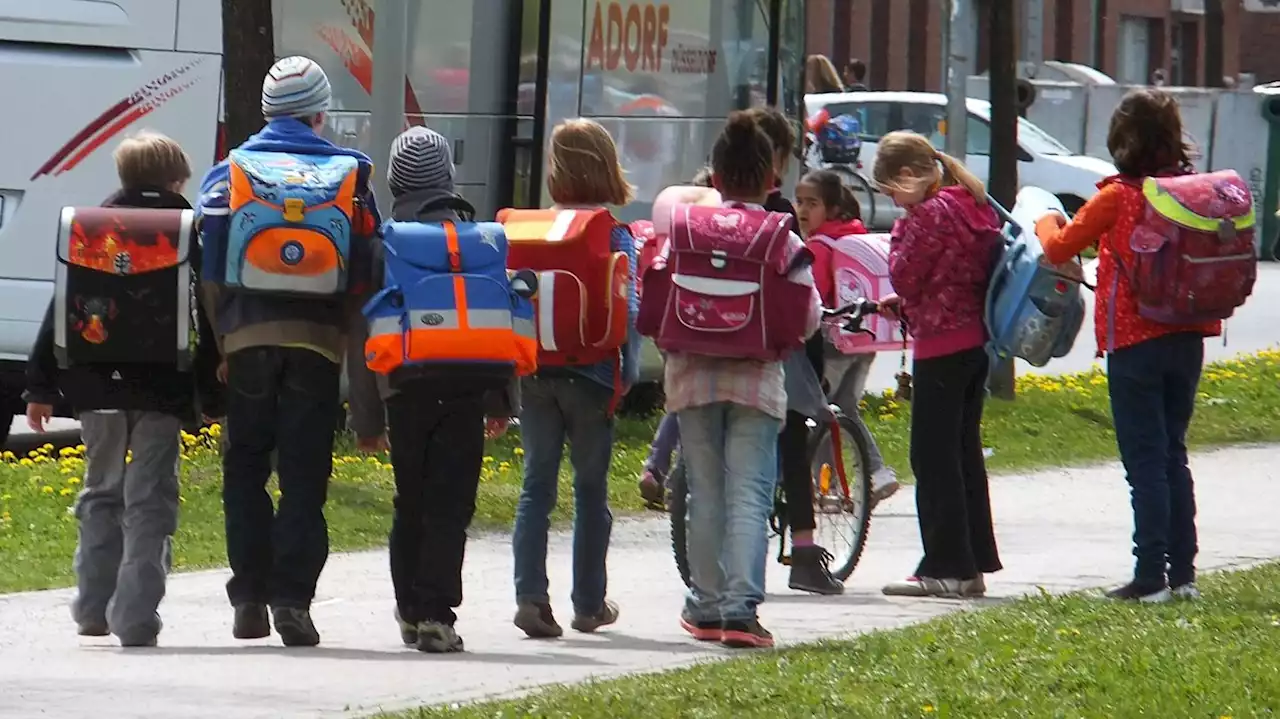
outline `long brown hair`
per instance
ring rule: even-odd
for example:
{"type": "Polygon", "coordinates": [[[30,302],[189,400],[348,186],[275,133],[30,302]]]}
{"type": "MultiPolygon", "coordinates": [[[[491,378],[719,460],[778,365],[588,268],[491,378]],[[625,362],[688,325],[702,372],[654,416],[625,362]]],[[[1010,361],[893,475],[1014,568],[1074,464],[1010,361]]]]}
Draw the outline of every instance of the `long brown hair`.
{"type": "Polygon", "coordinates": [[[807,57],[805,69],[806,82],[814,93],[842,92],[844,88],[838,72],[832,62],[825,55],[815,54],[807,57]]]}
{"type": "Polygon", "coordinates": [[[1143,177],[1172,172],[1192,171],[1195,149],[1184,140],[1182,120],[1178,103],[1171,93],[1154,88],[1132,90],[1123,99],[1111,117],[1106,145],[1120,174],[1135,177],[1143,177]]]}
{"type": "Polygon", "coordinates": [[[563,205],[626,205],[634,198],[634,189],[626,180],[615,143],[603,126],[593,120],[578,118],[565,121],[553,129],[548,157],[547,185],[550,197],[555,203],[563,205]]]}
{"type": "Polygon", "coordinates": [[[840,175],[830,170],[816,170],[805,174],[798,184],[811,186],[816,189],[819,198],[832,218],[844,221],[861,220],[861,207],[852,189],[845,185],[840,175]]]}
{"type": "Polygon", "coordinates": [[[915,191],[921,183],[930,185],[937,184],[947,186],[956,185],[964,187],[980,204],[987,201],[985,184],[957,159],[934,148],[927,138],[917,133],[908,131],[896,131],[883,136],[878,145],[873,171],[873,177],[877,185],[890,190],[915,191]],[[904,170],[910,170],[916,179],[911,187],[905,186],[900,176],[904,170]]]}

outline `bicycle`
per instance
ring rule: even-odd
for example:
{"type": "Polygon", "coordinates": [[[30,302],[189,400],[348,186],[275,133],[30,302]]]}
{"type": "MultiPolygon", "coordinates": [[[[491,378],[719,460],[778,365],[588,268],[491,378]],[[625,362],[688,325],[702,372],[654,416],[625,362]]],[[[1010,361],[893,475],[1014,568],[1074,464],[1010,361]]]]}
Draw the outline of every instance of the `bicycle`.
{"type": "MultiPolygon", "coordinates": [[[[865,548],[871,520],[871,478],[869,468],[869,451],[862,434],[854,421],[835,405],[826,405],[822,417],[809,419],[811,434],[808,450],[809,465],[813,474],[815,535],[826,537],[822,543],[833,555],[830,573],[840,581],[846,581],[854,570],[865,548]],[[828,537],[823,530],[837,524],[839,520],[846,520],[847,529],[828,537]],[[838,551],[832,539],[842,541],[844,549],[838,551]]],[[[683,458],[678,454],[667,482],[673,556],[682,580],[686,586],[690,585],[687,546],[688,486],[683,458]]],[[[871,332],[862,327],[864,317],[880,312],[878,303],[861,298],[841,308],[823,311],[824,322],[845,321],[844,330],[850,332],[871,332]]],[[[769,522],[771,534],[779,539],[778,563],[789,567],[787,512],[780,471],[775,486],[775,499],[769,522]]],[[[810,372],[812,382],[820,382],[815,372],[810,372]]]]}

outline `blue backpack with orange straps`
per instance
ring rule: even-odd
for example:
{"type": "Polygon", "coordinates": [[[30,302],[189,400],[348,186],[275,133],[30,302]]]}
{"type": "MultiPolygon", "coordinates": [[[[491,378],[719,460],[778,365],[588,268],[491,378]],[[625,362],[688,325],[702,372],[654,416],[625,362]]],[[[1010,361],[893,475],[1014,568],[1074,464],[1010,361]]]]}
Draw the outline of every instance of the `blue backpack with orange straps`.
{"type": "MultiPolygon", "coordinates": [[[[367,367],[380,374],[394,376],[403,368],[415,368],[415,375],[437,369],[507,378],[532,374],[537,366],[537,344],[533,305],[530,301],[538,282],[528,271],[511,276],[507,269],[507,239],[501,224],[490,222],[445,222],[433,223],[388,221],[380,229],[385,257],[384,287],[362,309],[370,327],[365,349],[367,367]]],[[[455,208],[464,219],[474,217],[474,209],[460,197],[450,197],[437,206],[455,208]]]]}

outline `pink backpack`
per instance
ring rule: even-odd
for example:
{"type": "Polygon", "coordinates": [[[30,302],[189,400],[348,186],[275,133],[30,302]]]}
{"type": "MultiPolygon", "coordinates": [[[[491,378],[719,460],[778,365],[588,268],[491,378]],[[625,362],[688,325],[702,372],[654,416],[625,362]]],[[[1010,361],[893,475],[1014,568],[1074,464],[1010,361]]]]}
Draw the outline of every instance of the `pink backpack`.
{"type": "Polygon", "coordinates": [[[1128,241],[1136,259],[1125,270],[1138,306],[1139,315],[1155,322],[1180,325],[1227,319],[1251,294],[1257,273],[1257,259],[1254,241],[1256,220],[1250,189],[1234,170],[1144,179],[1142,189],[1146,201],[1143,214],[1128,241]]]}
{"type": "Polygon", "coordinates": [[[806,320],[809,314],[812,288],[789,280],[787,273],[792,254],[789,250],[790,216],[739,207],[711,207],[682,204],[673,206],[668,241],[643,279],[644,286],[637,326],[639,333],[652,337],[660,350],[718,357],[777,361],[803,343],[806,320]]]}
{"type": "MultiPolygon", "coordinates": [[[[860,298],[865,298],[877,302],[893,292],[889,276],[890,234],[861,234],[835,238],[822,236],[810,238],[810,242],[818,242],[832,249],[831,268],[834,283],[836,307],[842,307],[860,298]]],[[[828,340],[842,354],[860,354],[904,349],[904,340],[901,324],[878,315],[863,318],[862,327],[874,333],[874,337],[863,333],[844,332],[843,324],[826,324],[823,330],[828,340]]]]}

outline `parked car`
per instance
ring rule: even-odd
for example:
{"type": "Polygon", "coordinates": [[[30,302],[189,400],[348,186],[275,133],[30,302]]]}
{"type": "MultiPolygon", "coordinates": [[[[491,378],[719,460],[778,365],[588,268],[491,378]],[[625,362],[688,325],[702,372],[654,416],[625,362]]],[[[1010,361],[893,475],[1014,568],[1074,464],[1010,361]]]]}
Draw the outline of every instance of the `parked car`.
{"type": "MultiPolygon", "coordinates": [[[[938,148],[945,146],[946,95],[933,93],[898,92],[812,93],[805,98],[806,112],[810,117],[825,107],[831,115],[854,114],[861,119],[863,144],[862,162],[868,175],[873,166],[877,144],[884,135],[895,130],[912,130],[924,135],[938,148]]],[[[1116,172],[1115,166],[1106,160],[1074,153],[1043,130],[1024,118],[1018,118],[1019,177],[1021,184],[1043,188],[1059,198],[1068,212],[1074,212],[1096,192],[1096,183],[1116,172]]],[[[988,181],[991,143],[990,102],[969,98],[967,103],[968,116],[965,163],[983,182],[988,181]]],[[[884,226],[887,219],[881,203],[877,202],[876,225],[884,226]]]]}

